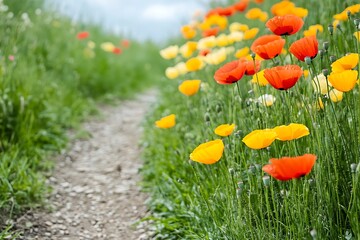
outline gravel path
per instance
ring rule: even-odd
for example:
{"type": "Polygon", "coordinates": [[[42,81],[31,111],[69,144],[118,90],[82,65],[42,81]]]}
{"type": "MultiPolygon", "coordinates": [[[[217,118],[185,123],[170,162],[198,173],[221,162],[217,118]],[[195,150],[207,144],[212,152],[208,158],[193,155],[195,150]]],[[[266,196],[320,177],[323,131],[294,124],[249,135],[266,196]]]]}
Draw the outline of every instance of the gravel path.
{"type": "Polygon", "coordinates": [[[103,118],[94,120],[84,124],[84,129],[90,133],[91,137],[85,140],[75,140],[68,151],[59,158],[53,176],[48,179],[54,190],[49,200],[52,211],[29,212],[16,221],[16,225],[25,228],[23,239],[69,239],[73,240],[90,239],[114,239],[119,240],[150,239],[152,234],[145,223],[134,226],[137,221],[146,215],[147,210],[144,204],[147,197],[144,193],[140,192],[138,170],[141,166],[139,155],[140,150],[138,144],[141,133],[141,122],[150,106],[155,101],[155,93],[147,92],[136,99],[122,102],[119,107],[105,107],[101,109],[103,118]]]}

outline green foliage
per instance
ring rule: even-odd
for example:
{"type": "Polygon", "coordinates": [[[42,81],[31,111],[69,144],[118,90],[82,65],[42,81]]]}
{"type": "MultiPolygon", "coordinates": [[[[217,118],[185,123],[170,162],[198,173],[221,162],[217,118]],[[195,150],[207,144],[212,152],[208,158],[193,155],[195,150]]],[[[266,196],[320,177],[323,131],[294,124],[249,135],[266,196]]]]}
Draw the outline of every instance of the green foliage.
{"type": "MultiPolygon", "coordinates": [[[[310,70],[310,76],[301,78],[295,86],[287,91],[278,91],[270,86],[260,87],[249,82],[251,77],[244,76],[238,84],[220,85],[213,80],[213,75],[218,66],[206,66],[203,70],[185,75],[163,85],[161,101],[147,121],[144,140],[146,164],[143,169],[145,187],[152,195],[150,206],[153,213],[152,218],[159,229],[154,239],[312,239],[315,231],[317,235],[316,239],[358,239],[360,235],[359,155],[360,107],[359,84],[350,92],[344,93],[344,100],[335,104],[327,96],[314,92],[311,82],[324,69],[331,71],[330,56],[341,57],[350,52],[359,53],[359,44],[353,36],[355,29],[352,19],[359,18],[359,14],[353,16],[351,21],[341,22],[341,30],[337,29],[332,36],[327,30],[327,25],[333,23],[331,17],[356,1],[333,1],[329,4],[319,1],[311,1],[311,9],[306,1],[301,1],[297,5],[309,8],[309,16],[305,21],[304,29],[311,25],[321,23],[324,27],[324,32],[318,34],[319,50],[325,41],[329,42],[330,48],[322,56],[318,55],[310,66],[284,55],[280,56],[274,61],[263,61],[262,69],[291,63],[300,65],[304,69],[310,70]],[[298,156],[311,152],[317,156],[317,160],[311,173],[302,178],[284,182],[271,178],[267,182],[262,167],[272,158],[279,158],[285,156],[298,156]],[[241,141],[247,134],[256,129],[272,128],[281,125],[286,125],[293,122],[306,125],[310,131],[310,135],[296,140],[286,142],[276,141],[270,147],[259,150],[251,150],[241,141]],[[219,124],[235,123],[238,131],[223,139],[225,146],[224,154],[220,161],[212,165],[204,165],[189,160],[189,154],[201,143],[220,138],[212,132],[219,124]],[[178,92],[177,85],[185,79],[201,79],[203,83],[202,90],[192,97],[186,97],[178,92]],[[172,113],[176,114],[177,125],[170,129],[159,129],[154,126],[155,120],[172,113]],[[274,95],[277,100],[273,106],[265,107],[257,100],[259,96],[266,93],[274,95]],[[324,109],[318,109],[317,103],[320,96],[324,104],[324,109]]],[[[247,24],[251,27],[262,26],[259,36],[266,31],[262,23],[235,16],[231,20],[237,20],[247,24]]],[[[250,46],[253,40],[235,43],[235,49],[250,46]]],[[[302,30],[298,33],[285,39],[290,43],[302,37],[302,30]]],[[[264,2],[264,9],[268,9],[275,1],[264,2]]],[[[229,56],[226,62],[232,61],[235,57],[229,56]]]]}

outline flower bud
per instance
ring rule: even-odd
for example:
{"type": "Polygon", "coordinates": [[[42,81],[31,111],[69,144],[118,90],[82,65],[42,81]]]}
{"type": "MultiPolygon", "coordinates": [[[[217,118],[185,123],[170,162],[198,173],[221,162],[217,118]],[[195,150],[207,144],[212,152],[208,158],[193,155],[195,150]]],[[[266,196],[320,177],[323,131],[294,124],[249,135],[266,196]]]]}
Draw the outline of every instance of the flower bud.
{"type": "Polygon", "coordinates": [[[351,11],[347,11],[347,15],[349,19],[351,15],[351,11]]]}
{"type": "Polygon", "coordinates": [[[330,33],[330,35],[332,35],[334,30],[334,28],[332,24],[329,24],[328,26],[328,30],[330,33]]]}
{"type": "Polygon", "coordinates": [[[256,54],[252,52],[250,55],[253,60],[255,60],[256,54]]]}
{"type": "Polygon", "coordinates": [[[350,165],[351,171],[353,173],[355,173],[357,168],[357,164],[353,163],[350,165]]]}
{"type": "Polygon", "coordinates": [[[263,176],[262,179],[265,186],[269,186],[270,182],[270,177],[268,176],[263,176]]]}
{"type": "Polygon", "coordinates": [[[309,65],[310,65],[312,60],[311,59],[310,57],[305,57],[305,59],[304,59],[306,64],[309,65]]]}
{"type": "Polygon", "coordinates": [[[330,62],[332,63],[336,61],[337,60],[335,56],[330,56],[330,62]]]}
{"type": "Polygon", "coordinates": [[[317,233],[315,229],[313,229],[310,231],[310,235],[311,235],[313,239],[316,239],[317,233]]]}
{"type": "Polygon", "coordinates": [[[325,77],[327,77],[329,74],[329,70],[327,69],[323,69],[322,72],[325,77]]]}
{"type": "Polygon", "coordinates": [[[229,168],[228,171],[231,175],[234,175],[235,171],[233,168],[229,168]]]}
{"type": "Polygon", "coordinates": [[[325,41],[324,43],[323,41],[323,47],[325,50],[326,52],[328,50],[329,46],[329,42],[325,41]]]}
{"type": "Polygon", "coordinates": [[[360,19],[358,18],[356,19],[354,19],[354,23],[356,27],[358,27],[360,23],[360,19]]]}
{"type": "Polygon", "coordinates": [[[204,116],[205,123],[206,122],[210,122],[210,115],[207,111],[204,116]]]}
{"type": "Polygon", "coordinates": [[[325,54],[325,51],[322,49],[321,48],[318,52],[318,54],[322,59],[325,54]]]}

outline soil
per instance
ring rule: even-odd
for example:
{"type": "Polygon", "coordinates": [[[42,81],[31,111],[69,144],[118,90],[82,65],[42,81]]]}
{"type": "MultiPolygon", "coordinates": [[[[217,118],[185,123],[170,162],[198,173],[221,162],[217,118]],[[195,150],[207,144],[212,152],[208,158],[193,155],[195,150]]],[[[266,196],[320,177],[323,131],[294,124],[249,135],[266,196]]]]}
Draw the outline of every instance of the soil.
{"type": "Polygon", "coordinates": [[[73,140],[68,150],[58,158],[53,174],[48,180],[53,189],[52,193],[48,200],[48,210],[43,209],[31,210],[16,220],[14,224],[24,230],[21,239],[60,239],[64,240],[101,239],[131,240],[150,239],[154,233],[149,228],[149,224],[140,220],[147,215],[146,201],[148,196],[141,191],[139,170],[141,166],[139,140],[142,133],[141,123],[149,109],[155,100],[155,92],[148,92],[139,96],[135,99],[121,102],[119,106],[113,107],[108,106],[100,108],[101,116],[83,124],[83,128],[91,136],[85,139],[73,140]]]}

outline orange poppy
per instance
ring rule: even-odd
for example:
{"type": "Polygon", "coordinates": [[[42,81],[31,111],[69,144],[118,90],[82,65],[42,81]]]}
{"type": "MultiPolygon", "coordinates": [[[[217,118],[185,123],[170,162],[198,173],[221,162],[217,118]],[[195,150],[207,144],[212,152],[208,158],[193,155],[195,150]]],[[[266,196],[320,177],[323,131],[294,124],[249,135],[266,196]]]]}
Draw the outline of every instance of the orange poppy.
{"type": "Polygon", "coordinates": [[[315,163],[316,159],[316,155],[310,154],[304,154],[306,155],[295,157],[285,157],[278,159],[274,158],[270,159],[270,164],[263,166],[262,170],[278,180],[285,181],[293,179],[302,177],[310,173],[311,170],[315,163]]]}
{"type": "Polygon", "coordinates": [[[214,27],[203,31],[202,34],[203,37],[215,36],[218,35],[218,34],[220,30],[220,28],[218,27],[214,27]]]}
{"type": "Polygon", "coordinates": [[[276,16],[272,18],[266,22],[266,27],[268,27],[274,34],[282,36],[283,35],[290,35],[294,34],[300,30],[304,23],[302,19],[299,17],[294,15],[288,14],[289,15],[280,16],[276,16]]]}
{"type": "Polygon", "coordinates": [[[240,57],[239,61],[246,65],[245,75],[253,75],[259,71],[260,71],[260,69],[261,61],[257,60],[255,60],[255,63],[253,60],[249,60],[245,57],[241,58],[240,57]]]}
{"type": "Polygon", "coordinates": [[[199,51],[199,55],[202,56],[207,56],[210,52],[211,54],[211,50],[209,49],[203,49],[199,51]]]}
{"type": "Polygon", "coordinates": [[[206,18],[207,18],[213,15],[226,16],[230,16],[234,14],[236,9],[234,7],[230,6],[231,7],[227,7],[225,8],[219,7],[212,9],[208,12],[207,11],[206,18]]]}
{"type": "Polygon", "coordinates": [[[118,47],[114,47],[112,51],[112,53],[117,54],[118,55],[122,53],[122,49],[118,47]]]}
{"type": "Polygon", "coordinates": [[[130,45],[130,41],[126,39],[123,39],[121,43],[121,44],[124,48],[128,48],[130,45]]]}
{"type": "Polygon", "coordinates": [[[79,32],[77,35],[77,39],[81,40],[84,39],[88,38],[90,34],[88,33],[90,32],[84,31],[83,32],[79,32]]]}
{"type": "Polygon", "coordinates": [[[236,60],[231,62],[227,63],[221,67],[215,72],[214,77],[217,83],[222,84],[230,84],[234,83],[238,81],[242,78],[246,71],[246,64],[243,64],[240,60],[236,60]]]}
{"type": "Polygon", "coordinates": [[[232,5],[235,10],[241,12],[245,11],[249,3],[249,0],[240,0],[240,1],[232,5]]]}
{"type": "Polygon", "coordinates": [[[256,39],[251,46],[251,50],[260,56],[261,58],[266,59],[271,59],[277,56],[281,53],[283,48],[285,44],[285,40],[280,37],[281,36],[273,35],[265,35],[256,39]]]}
{"type": "Polygon", "coordinates": [[[297,65],[287,65],[283,66],[279,66],[264,70],[264,76],[269,83],[275,88],[279,90],[286,90],[294,86],[301,76],[302,76],[303,72],[301,68],[297,65]]]}
{"type": "Polygon", "coordinates": [[[306,57],[310,57],[312,59],[316,57],[318,52],[318,42],[316,38],[316,36],[309,36],[300,39],[292,43],[289,49],[290,52],[299,60],[304,62],[306,57]]]}

